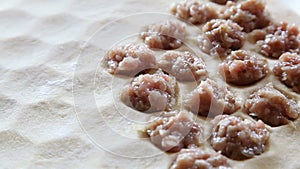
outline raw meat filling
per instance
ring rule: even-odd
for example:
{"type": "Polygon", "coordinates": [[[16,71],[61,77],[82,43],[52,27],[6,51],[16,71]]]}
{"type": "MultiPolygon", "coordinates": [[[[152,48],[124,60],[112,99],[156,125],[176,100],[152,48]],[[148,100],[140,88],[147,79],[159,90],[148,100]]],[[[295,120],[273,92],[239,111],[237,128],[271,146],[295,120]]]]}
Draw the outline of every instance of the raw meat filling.
{"type": "Polygon", "coordinates": [[[261,119],[263,121],[267,124],[274,127],[286,124],[291,120],[295,120],[299,116],[300,110],[295,101],[287,98],[286,96],[276,89],[270,84],[269,84],[264,87],[260,89],[252,94],[250,96],[246,101],[245,105],[245,109],[247,113],[257,119],[261,119]]]}
{"type": "Polygon", "coordinates": [[[243,50],[239,50],[237,51],[233,51],[220,65],[220,73],[225,75],[224,76],[226,81],[233,84],[238,85],[248,85],[256,82],[263,78],[267,75],[268,71],[267,60],[251,54],[252,53],[243,50]]]}
{"type": "Polygon", "coordinates": [[[287,86],[292,87],[293,91],[300,93],[300,55],[295,53],[285,53],[280,56],[279,61],[275,66],[273,69],[274,74],[279,77],[280,80],[287,85],[287,86]]]}
{"type": "Polygon", "coordinates": [[[146,127],[146,133],[149,137],[152,143],[161,149],[165,151],[172,152],[178,152],[183,148],[196,147],[200,146],[203,129],[191,118],[187,112],[172,111],[174,112],[164,112],[160,117],[155,117],[153,121],[146,127]]]}
{"type": "Polygon", "coordinates": [[[212,147],[217,151],[221,151],[222,154],[232,159],[237,160],[242,160],[250,158],[261,154],[265,151],[267,143],[269,139],[269,131],[265,128],[265,124],[261,121],[253,122],[247,119],[243,120],[241,118],[234,116],[222,115],[216,117],[213,122],[217,124],[212,134],[211,143],[212,147]]]}
{"type": "Polygon", "coordinates": [[[194,0],[186,0],[184,1],[173,5],[173,6],[171,10],[172,13],[177,17],[193,24],[202,24],[210,20],[218,17],[218,15],[215,9],[208,4],[201,4],[198,2],[194,0]]]}
{"type": "Polygon", "coordinates": [[[208,73],[206,69],[206,65],[202,59],[189,52],[169,51],[165,53],[164,53],[161,58],[158,62],[159,67],[163,69],[165,71],[176,77],[176,79],[180,80],[181,81],[196,81],[205,79],[207,77],[208,73]]]}
{"type": "Polygon", "coordinates": [[[206,79],[206,80],[201,82],[199,86],[189,94],[188,94],[186,99],[185,102],[185,107],[189,110],[197,114],[204,116],[208,116],[213,117],[217,115],[225,113],[226,114],[231,114],[233,113],[240,107],[238,101],[231,91],[230,91],[224,86],[219,85],[216,81],[210,79],[206,79]]]}
{"type": "Polygon", "coordinates": [[[109,51],[107,56],[106,63],[108,70],[109,73],[114,74],[120,74],[133,76],[139,72],[145,69],[147,69],[155,67],[156,63],[156,59],[153,52],[142,45],[128,44],[129,45],[120,46],[116,47],[109,51]]]}
{"type": "Polygon", "coordinates": [[[185,27],[181,24],[178,22],[172,21],[170,20],[163,23],[149,25],[146,31],[141,33],[141,37],[146,45],[150,48],[165,49],[165,50],[176,49],[182,46],[183,42],[185,39],[185,27]]]}
{"type": "Polygon", "coordinates": [[[233,50],[237,50],[241,48],[243,46],[245,39],[245,34],[242,32],[243,28],[241,27],[236,23],[230,20],[216,19],[215,19],[206,23],[203,28],[204,35],[201,36],[199,40],[200,46],[201,49],[205,52],[213,56],[222,56],[220,57],[226,56],[233,50]]]}
{"type": "Polygon", "coordinates": [[[220,154],[215,152],[212,152],[207,150],[203,150],[199,148],[196,148],[192,149],[182,149],[178,154],[170,169],[231,169],[231,167],[227,161],[227,159],[220,154]]]}
{"type": "Polygon", "coordinates": [[[128,88],[126,88],[122,94],[121,99],[128,105],[140,111],[145,112],[153,112],[167,110],[171,110],[173,106],[176,102],[177,90],[177,84],[176,79],[172,76],[165,74],[161,71],[159,71],[153,74],[142,74],[134,78],[128,88]]]}

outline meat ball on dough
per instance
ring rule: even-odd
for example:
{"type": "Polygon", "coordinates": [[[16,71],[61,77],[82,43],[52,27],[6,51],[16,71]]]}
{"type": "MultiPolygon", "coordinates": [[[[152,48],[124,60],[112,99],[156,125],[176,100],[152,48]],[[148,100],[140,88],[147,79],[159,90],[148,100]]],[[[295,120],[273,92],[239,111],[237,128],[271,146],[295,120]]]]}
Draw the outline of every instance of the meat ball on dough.
{"type": "Polygon", "coordinates": [[[179,152],[182,148],[195,147],[199,146],[201,142],[203,129],[197,124],[187,112],[172,111],[170,112],[164,112],[161,116],[152,118],[154,119],[146,128],[146,133],[149,137],[151,142],[158,147],[164,151],[171,152],[179,152]]]}
{"type": "Polygon", "coordinates": [[[227,8],[222,12],[222,18],[227,19],[229,19],[235,22],[241,26],[246,33],[250,32],[255,29],[261,29],[269,25],[270,23],[270,18],[269,13],[266,12],[265,8],[265,4],[260,0],[244,0],[246,1],[242,1],[239,3],[228,3],[226,4],[227,8]]]}
{"type": "Polygon", "coordinates": [[[194,0],[186,0],[179,3],[173,5],[171,11],[176,17],[184,20],[193,24],[202,24],[212,19],[214,19],[218,17],[218,15],[217,10],[212,7],[208,4],[202,4],[194,0]]]}
{"type": "Polygon", "coordinates": [[[273,69],[274,74],[279,77],[280,80],[285,84],[290,87],[292,87],[293,91],[300,93],[300,55],[295,53],[285,53],[280,56],[279,61],[275,66],[273,69]]]}
{"type": "Polygon", "coordinates": [[[273,24],[267,27],[266,30],[266,34],[264,39],[262,40],[257,41],[258,48],[260,53],[265,56],[267,57],[274,58],[279,58],[283,53],[288,52],[299,49],[300,45],[299,35],[299,31],[298,27],[294,25],[290,25],[285,22],[284,22],[277,24],[273,24]]]}
{"type": "Polygon", "coordinates": [[[218,19],[213,19],[205,24],[203,28],[204,35],[201,36],[199,40],[201,50],[213,56],[219,56],[223,57],[228,55],[232,50],[236,50],[240,49],[243,45],[245,40],[245,33],[242,32],[243,28],[241,27],[236,23],[230,20],[218,19]]]}
{"type": "Polygon", "coordinates": [[[150,25],[148,27],[146,31],[141,33],[141,37],[146,45],[150,48],[152,48],[168,50],[176,49],[182,46],[184,40],[186,35],[185,28],[181,23],[175,21],[169,20],[168,21],[161,23],[150,25]]]}
{"type": "Polygon", "coordinates": [[[252,94],[250,96],[246,101],[245,104],[245,109],[248,114],[253,117],[257,119],[261,119],[265,123],[269,125],[274,127],[282,125],[289,123],[290,120],[294,120],[298,118],[300,111],[300,110],[295,101],[286,97],[285,95],[276,89],[270,84],[269,84],[262,88],[261,88],[252,94]]]}
{"type": "Polygon", "coordinates": [[[251,54],[251,53],[243,50],[239,50],[237,51],[233,51],[220,65],[219,70],[221,74],[224,74],[225,78],[225,80],[229,83],[231,83],[237,85],[248,85],[256,82],[260,80],[266,76],[268,72],[267,60],[251,54]]]}
{"type": "Polygon", "coordinates": [[[222,116],[217,116],[214,120],[216,127],[212,133],[211,144],[213,148],[217,151],[221,151],[221,153],[229,158],[236,160],[242,160],[250,158],[261,154],[265,151],[267,143],[269,139],[269,131],[265,128],[265,124],[261,121],[253,122],[246,119],[242,120],[241,118],[235,116],[221,115],[222,116]]]}
{"type": "Polygon", "coordinates": [[[153,74],[141,74],[134,78],[131,82],[128,88],[125,88],[121,96],[121,100],[127,105],[134,108],[139,111],[146,112],[168,111],[172,109],[173,105],[176,103],[176,99],[178,90],[176,79],[172,76],[165,74],[160,70],[153,74]]]}
{"type": "Polygon", "coordinates": [[[156,66],[156,59],[153,52],[146,47],[142,45],[131,44],[127,44],[127,45],[115,47],[109,51],[107,57],[105,61],[108,69],[108,72],[112,74],[121,74],[126,75],[133,76],[142,70],[152,68],[156,66]]]}
{"type": "Polygon", "coordinates": [[[213,117],[217,115],[225,113],[226,114],[231,114],[235,112],[238,108],[240,108],[239,102],[231,91],[228,90],[226,86],[222,86],[215,81],[210,79],[206,79],[205,81],[201,81],[200,85],[189,94],[187,96],[185,99],[185,106],[188,110],[200,115],[213,117]]]}
{"type": "Polygon", "coordinates": [[[208,74],[208,72],[206,68],[206,65],[202,59],[187,51],[183,52],[175,51],[167,51],[167,52],[163,54],[161,58],[158,62],[158,66],[161,68],[165,71],[176,77],[176,79],[180,80],[181,81],[195,81],[202,80],[206,78],[208,74]]]}
{"type": "Polygon", "coordinates": [[[199,148],[193,148],[191,149],[182,149],[178,154],[175,160],[171,166],[170,169],[231,169],[231,167],[228,162],[226,158],[220,154],[219,153],[206,150],[203,150],[199,148]]]}

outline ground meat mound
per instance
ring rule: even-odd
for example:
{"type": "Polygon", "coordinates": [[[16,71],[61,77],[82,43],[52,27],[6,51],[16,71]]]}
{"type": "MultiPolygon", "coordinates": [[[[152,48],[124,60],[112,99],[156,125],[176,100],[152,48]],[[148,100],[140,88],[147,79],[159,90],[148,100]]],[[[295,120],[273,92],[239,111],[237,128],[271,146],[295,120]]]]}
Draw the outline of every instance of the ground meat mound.
{"type": "Polygon", "coordinates": [[[291,51],[296,50],[300,47],[300,43],[298,35],[299,34],[299,30],[297,26],[293,25],[288,25],[288,23],[284,22],[277,24],[273,24],[267,27],[266,30],[266,34],[264,39],[262,40],[257,41],[257,44],[259,48],[259,52],[263,55],[267,57],[274,58],[279,58],[283,53],[291,51]]]}
{"type": "Polygon", "coordinates": [[[217,3],[223,5],[230,1],[238,1],[236,0],[209,0],[215,3],[217,3]]]}
{"type": "Polygon", "coordinates": [[[245,107],[246,112],[251,116],[257,119],[261,119],[263,121],[267,124],[274,127],[286,124],[291,120],[297,119],[300,112],[300,111],[299,107],[298,107],[296,102],[292,100],[287,98],[286,96],[276,89],[270,84],[269,84],[250,95],[250,97],[246,100],[245,107]]]}
{"type": "Polygon", "coordinates": [[[269,139],[269,131],[265,128],[265,124],[261,121],[253,122],[246,119],[242,120],[241,118],[234,116],[222,115],[216,117],[213,122],[217,124],[212,134],[211,143],[212,147],[217,151],[221,151],[221,153],[229,158],[236,160],[242,160],[250,158],[261,154],[265,151],[267,143],[269,139]]]}
{"type": "Polygon", "coordinates": [[[240,106],[238,102],[232,92],[228,90],[225,86],[222,86],[215,81],[210,79],[206,79],[205,81],[201,81],[200,85],[189,94],[188,94],[186,99],[185,102],[185,106],[188,110],[200,115],[205,116],[213,117],[217,115],[225,113],[226,114],[231,114],[237,110],[240,106]]]}
{"type": "Polygon", "coordinates": [[[133,79],[129,87],[124,90],[122,94],[121,99],[123,101],[129,106],[134,108],[137,110],[144,112],[153,112],[167,110],[165,111],[171,110],[172,107],[176,102],[177,91],[178,92],[176,79],[172,76],[167,75],[160,71],[153,74],[141,74],[133,79]]]}
{"type": "Polygon", "coordinates": [[[194,148],[192,149],[182,149],[178,154],[175,160],[171,166],[170,169],[231,169],[231,167],[227,161],[225,157],[218,153],[200,149],[201,148],[194,148]]]}
{"type": "Polygon", "coordinates": [[[296,92],[300,93],[300,55],[299,55],[295,53],[285,53],[280,56],[279,61],[275,66],[273,69],[274,74],[279,77],[280,80],[288,86],[291,87],[296,92]]]}
{"type": "Polygon", "coordinates": [[[156,64],[156,59],[153,53],[153,52],[143,45],[127,44],[128,45],[120,46],[116,47],[109,51],[107,57],[105,61],[108,68],[108,72],[112,74],[134,75],[141,71],[145,69],[153,68],[156,64]]]}
{"type": "Polygon", "coordinates": [[[237,51],[233,51],[220,65],[220,73],[224,75],[227,82],[237,85],[248,85],[256,82],[263,78],[267,75],[268,71],[267,60],[250,54],[249,52],[243,50],[239,50],[237,51]]]}
{"type": "Polygon", "coordinates": [[[242,31],[242,28],[236,23],[230,20],[216,19],[215,19],[206,23],[203,28],[204,34],[205,35],[201,36],[199,40],[200,44],[200,48],[205,52],[213,56],[227,56],[232,50],[236,50],[240,49],[243,45],[245,40],[245,35],[242,31]]]}
{"type": "Polygon", "coordinates": [[[158,147],[164,151],[171,152],[177,152],[184,148],[194,147],[198,147],[201,142],[203,129],[191,118],[187,112],[171,111],[173,112],[164,112],[161,116],[153,118],[153,120],[146,128],[146,133],[149,137],[151,142],[158,147]]]}
{"type": "Polygon", "coordinates": [[[184,41],[186,32],[185,31],[185,27],[181,24],[179,22],[168,20],[168,21],[161,23],[150,25],[148,27],[146,31],[141,33],[141,37],[146,45],[150,48],[154,48],[167,50],[176,49],[182,46],[183,42],[184,41]]]}
{"type": "Polygon", "coordinates": [[[222,13],[222,18],[227,19],[229,19],[237,23],[242,27],[243,27],[243,31],[248,32],[250,32],[255,29],[260,29],[265,27],[269,25],[270,23],[270,17],[268,13],[266,12],[265,8],[265,4],[260,0],[248,0],[238,3],[227,3],[227,7],[222,13]]]}
{"type": "Polygon", "coordinates": [[[193,24],[202,24],[210,20],[218,17],[218,15],[215,9],[208,4],[201,4],[198,2],[194,0],[186,0],[184,1],[173,5],[171,11],[176,17],[184,20],[193,24]]]}
{"type": "Polygon", "coordinates": [[[159,67],[163,69],[165,71],[176,77],[176,79],[180,80],[181,81],[195,81],[202,80],[206,78],[208,74],[205,63],[202,59],[187,51],[183,52],[175,51],[167,51],[167,52],[163,54],[161,58],[158,62],[159,67]]]}

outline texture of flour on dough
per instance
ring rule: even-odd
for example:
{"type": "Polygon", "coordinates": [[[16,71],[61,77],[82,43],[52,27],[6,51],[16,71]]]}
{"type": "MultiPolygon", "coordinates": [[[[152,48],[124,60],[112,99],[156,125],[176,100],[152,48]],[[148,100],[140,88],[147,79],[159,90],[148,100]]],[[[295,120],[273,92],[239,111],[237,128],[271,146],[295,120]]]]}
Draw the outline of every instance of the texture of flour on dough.
{"type": "MultiPolygon", "coordinates": [[[[147,159],[131,159],[113,155],[101,149],[94,144],[83,131],[78,122],[73,108],[74,104],[72,89],[73,72],[78,65],[77,58],[83,46],[90,36],[100,27],[114,19],[138,12],[162,12],[167,13],[171,2],[161,0],[156,2],[145,0],[128,0],[120,2],[119,0],[89,0],[85,1],[77,0],[55,0],[51,1],[29,0],[13,0],[0,2],[0,71],[1,75],[0,88],[0,168],[37,168],[41,169],[52,168],[59,169],[72,168],[76,169],[87,168],[91,169],[102,168],[106,169],[115,168],[130,169],[134,168],[165,169],[170,165],[173,157],[165,154],[147,159]]],[[[299,130],[292,130],[289,125],[282,128],[275,129],[271,137],[271,146],[269,151],[258,158],[251,159],[243,163],[231,161],[235,168],[299,168],[299,153],[294,147],[298,146],[295,135],[300,135],[299,130]],[[279,157],[278,151],[285,155],[279,157]],[[279,143],[277,139],[283,139],[279,143]]],[[[93,81],[94,76],[93,67],[98,63],[90,63],[92,57],[97,57],[97,50],[101,49],[102,44],[92,43],[85,50],[90,54],[85,61],[89,66],[84,67],[79,73],[82,78],[74,79],[74,83],[85,88],[88,93],[94,90],[93,81]]],[[[274,17],[282,20],[287,17],[289,22],[296,22],[299,26],[299,19],[290,13],[285,16],[281,10],[288,11],[273,0],[269,0],[267,4],[272,4],[271,12],[274,17]]],[[[88,121],[96,121],[87,127],[94,129],[106,125],[102,123],[97,123],[97,116],[93,116],[93,119],[81,119],[88,121]]],[[[114,144],[110,144],[113,149],[118,150],[129,143],[120,144],[120,140],[114,140],[114,144]]],[[[136,131],[132,128],[115,128],[116,131],[125,131],[131,134],[130,136],[136,136],[136,131]]],[[[112,103],[107,104],[105,99],[101,102],[100,111],[104,109],[108,110],[112,103]]],[[[111,123],[119,123],[118,118],[108,118],[111,123]]],[[[98,87],[103,89],[106,85],[101,83],[98,87]]],[[[156,148],[149,143],[147,148],[156,148]]],[[[299,120],[294,124],[299,127],[299,120]]],[[[130,149],[133,154],[136,149],[130,149]]],[[[129,151],[125,147],[122,151],[129,151]]],[[[173,0],[178,3],[181,0],[173,0]]],[[[86,104],[91,104],[87,100],[86,104]]],[[[109,111],[105,111],[108,116],[109,111]]]]}

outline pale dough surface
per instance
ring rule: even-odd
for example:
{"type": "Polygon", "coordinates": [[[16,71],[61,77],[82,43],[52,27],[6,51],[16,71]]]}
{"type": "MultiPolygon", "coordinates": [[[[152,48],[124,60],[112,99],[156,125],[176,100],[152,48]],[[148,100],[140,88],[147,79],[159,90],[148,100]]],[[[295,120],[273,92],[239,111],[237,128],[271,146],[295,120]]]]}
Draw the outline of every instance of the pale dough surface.
{"type": "MultiPolygon", "coordinates": [[[[146,140],[139,139],[137,132],[148,117],[133,111],[119,102],[118,94],[123,86],[129,83],[130,79],[122,77],[113,77],[107,74],[99,65],[104,54],[109,47],[105,40],[117,42],[122,39],[122,27],[111,26],[99,33],[93,36],[98,29],[113,20],[133,14],[145,12],[159,12],[168,13],[171,2],[163,0],[152,1],[146,0],[50,0],[46,1],[36,0],[12,0],[0,2],[0,147],[0,169],[22,168],[26,169],[45,168],[64,169],[68,168],[111,169],[117,168],[122,169],[164,169],[168,168],[174,156],[162,153],[146,140]],[[105,35],[105,31],[111,32],[105,35]]],[[[259,157],[241,162],[229,161],[234,168],[256,169],[278,169],[282,168],[293,169],[300,168],[300,154],[299,150],[300,142],[300,119],[293,124],[271,129],[271,140],[269,149],[259,157]]],[[[283,20],[300,25],[300,17],[291,12],[284,3],[280,3],[279,0],[267,0],[267,4],[272,16],[278,20],[283,20]]],[[[265,79],[262,84],[267,83],[272,77],[265,79]]],[[[131,28],[127,30],[140,30],[140,27],[131,28]]],[[[299,3],[291,7],[299,9],[299,3]]],[[[143,24],[143,19],[137,20],[139,24],[143,24]]],[[[245,95],[251,92],[246,90],[245,95]]]]}

